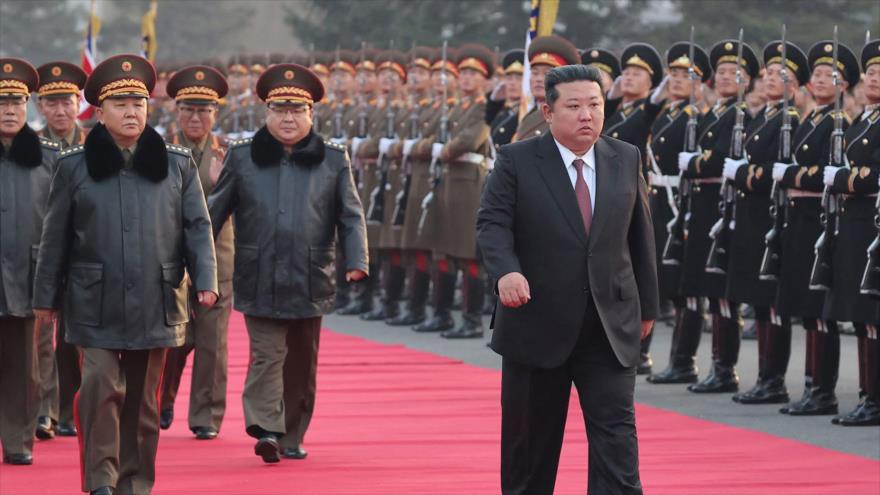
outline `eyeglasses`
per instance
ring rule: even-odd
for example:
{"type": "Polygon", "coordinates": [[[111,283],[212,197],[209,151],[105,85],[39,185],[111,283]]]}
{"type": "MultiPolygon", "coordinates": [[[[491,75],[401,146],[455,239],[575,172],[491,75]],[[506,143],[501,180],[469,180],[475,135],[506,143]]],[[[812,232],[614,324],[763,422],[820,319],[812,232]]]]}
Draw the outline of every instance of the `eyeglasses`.
{"type": "Polygon", "coordinates": [[[273,113],[280,116],[285,116],[289,114],[295,117],[303,116],[308,112],[309,108],[307,105],[269,105],[267,109],[273,113]]]}

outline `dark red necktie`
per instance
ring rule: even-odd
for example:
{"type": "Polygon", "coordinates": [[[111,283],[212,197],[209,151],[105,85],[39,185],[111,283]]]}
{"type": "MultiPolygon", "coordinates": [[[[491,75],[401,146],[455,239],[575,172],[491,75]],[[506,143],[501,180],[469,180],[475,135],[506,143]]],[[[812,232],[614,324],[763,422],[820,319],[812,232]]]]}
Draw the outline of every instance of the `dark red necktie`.
{"type": "Polygon", "coordinates": [[[591,197],[589,189],[583,175],[583,167],[586,163],[580,159],[575,159],[572,163],[576,171],[575,192],[579,208],[581,213],[586,234],[589,235],[592,222],[592,212],[591,197]]]}

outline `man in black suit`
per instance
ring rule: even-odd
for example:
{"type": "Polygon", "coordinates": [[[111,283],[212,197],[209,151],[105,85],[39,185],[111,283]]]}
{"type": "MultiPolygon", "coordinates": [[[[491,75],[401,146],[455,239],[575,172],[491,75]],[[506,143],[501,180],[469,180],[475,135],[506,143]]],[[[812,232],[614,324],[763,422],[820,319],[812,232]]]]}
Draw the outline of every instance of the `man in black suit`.
{"type": "Polygon", "coordinates": [[[547,134],[502,147],[483,195],[477,223],[478,242],[502,303],[495,313],[492,348],[502,356],[502,493],[507,494],[549,494],[553,492],[572,382],[577,387],[589,439],[589,493],[641,494],[633,399],[640,340],[649,335],[659,307],[653,230],[638,148],[601,134],[604,118],[604,105],[598,69],[581,65],[555,67],[545,78],[546,99],[541,108],[551,131],[547,134]]]}

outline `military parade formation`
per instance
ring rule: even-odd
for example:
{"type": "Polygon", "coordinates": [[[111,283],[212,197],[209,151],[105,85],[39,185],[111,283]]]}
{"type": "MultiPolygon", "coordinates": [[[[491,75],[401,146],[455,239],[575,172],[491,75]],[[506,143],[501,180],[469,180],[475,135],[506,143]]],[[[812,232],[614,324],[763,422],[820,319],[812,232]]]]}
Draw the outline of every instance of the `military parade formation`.
{"type": "Polygon", "coordinates": [[[378,48],[366,45],[290,54],[235,55],[229,59],[154,65],[136,54],[108,57],[90,74],[65,61],[35,66],[19,58],[0,58],[0,430],[4,464],[31,465],[34,439],[79,436],[84,490],[93,493],[149,493],[160,431],[173,424],[175,400],[189,354],[194,355],[187,423],[196,439],[211,440],[220,434],[227,403],[227,329],[233,308],[245,315],[252,355],[243,395],[247,433],[256,440],[255,453],[267,462],[307,457],[303,445],[314,406],[321,315],[331,312],[450,339],[484,340],[484,316],[492,315],[497,299],[477,246],[475,224],[484,186],[501,146],[548,133],[542,112],[545,73],[556,67],[583,63],[600,69],[606,96],[604,134],[639,148],[652,212],[664,319],[672,328],[672,346],[666,367],[658,370],[650,353],[651,335],[643,340],[639,371],[652,385],[680,384],[695,394],[729,394],[738,405],[778,403],[787,416],[828,415],[836,426],[880,426],[880,39],[853,50],[832,36],[805,48],[789,42],[783,26],[781,37],[756,50],[735,33],[705,49],[686,36],[662,53],[647,43],[579,49],[560,35],[538,36],[524,49],[501,52],[480,44],[378,48]],[[858,341],[859,403],[853,411],[839,411],[836,391],[843,324],[852,324],[858,341]],[[747,312],[753,315],[759,358],[758,382],[743,390],[736,371],[747,312]],[[791,397],[785,380],[795,324],[807,335],[803,397],[791,397]],[[712,369],[697,370],[696,351],[706,330],[711,332],[712,369]],[[27,123],[31,94],[46,126],[37,133],[27,123]],[[84,126],[78,122],[81,92],[98,114],[84,126]]]}

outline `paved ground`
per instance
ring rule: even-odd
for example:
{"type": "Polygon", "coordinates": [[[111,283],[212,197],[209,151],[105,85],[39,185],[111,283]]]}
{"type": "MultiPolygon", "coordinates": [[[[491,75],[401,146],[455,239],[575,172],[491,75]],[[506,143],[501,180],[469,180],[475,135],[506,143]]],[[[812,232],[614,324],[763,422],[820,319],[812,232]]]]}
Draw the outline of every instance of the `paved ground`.
{"type": "MultiPolygon", "coordinates": [[[[793,418],[778,413],[778,405],[743,406],[730,401],[731,394],[698,396],[687,391],[683,385],[650,385],[640,376],[637,382],[636,401],[696,417],[806,442],[827,448],[880,460],[880,427],[848,428],[835,426],[830,423],[831,416],[793,418]]],[[[324,325],[338,332],[360,336],[384,343],[403,344],[412,348],[456,358],[471,364],[488,368],[500,369],[501,358],[484,345],[485,340],[450,341],[433,334],[418,334],[406,328],[388,326],[382,323],[364,322],[358,318],[332,315],[325,318],[324,325]]],[[[842,411],[850,411],[857,402],[856,338],[842,335],[840,377],[837,391],[842,411]]],[[[804,332],[796,326],[792,346],[792,357],[787,377],[790,393],[799,398],[803,390],[804,354],[804,332]]],[[[757,373],[757,346],[755,341],[743,341],[738,368],[742,389],[749,388],[754,384],[757,373]]],[[[651,349],[656,369],[663,369],[667,363],[672,330],[668,325],[660,323],[657,328],[651,349]]],[[[711,335],[704,333],[697,359],[702,377],[709,368],[711,335]]],[[[483,324],[488,329],[488,317],[483,324]]]]}

